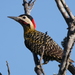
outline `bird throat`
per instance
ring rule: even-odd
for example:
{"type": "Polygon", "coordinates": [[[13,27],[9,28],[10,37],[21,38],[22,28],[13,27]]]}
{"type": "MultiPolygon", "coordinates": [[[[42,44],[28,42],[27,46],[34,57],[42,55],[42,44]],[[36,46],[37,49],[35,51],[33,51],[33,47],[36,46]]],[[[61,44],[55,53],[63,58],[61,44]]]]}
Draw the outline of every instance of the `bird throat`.
{"type": "Polygon", "coordinates": [[[28,26],[23,27],[24,29],[24,34],[28,34],[36,29],[32,29],[28,26]]]}

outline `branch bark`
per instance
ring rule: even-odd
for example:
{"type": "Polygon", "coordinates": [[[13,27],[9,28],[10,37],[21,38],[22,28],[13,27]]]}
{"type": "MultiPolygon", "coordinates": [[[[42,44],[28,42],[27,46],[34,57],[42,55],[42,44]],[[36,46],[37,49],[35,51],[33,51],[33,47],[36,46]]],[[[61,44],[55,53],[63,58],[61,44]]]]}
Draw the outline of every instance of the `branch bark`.
{"type": "Polygon", "coordinates": [[[28,2],[25,0],[23,0],[23,4],[22,4],[24,7],[24,13],[30,15],[32,9],[36,0],[34,0],[32,3],[32,0],[31,0],[28,2]]]}
{"type": "Polygon", "coordinates": [[[70,10],[68,6],[67,4],[66,6],[65,0],[55,0],[58,7],[66,22],[68,26],[68,31],[66,40],[68,41],[65,42],[64,49],[64,53],[62,59],[62,60],[59,71],[58,75],[66,75],[66,71],[68,67],[69,63],[69,60],[72,48],[74,44],[75,38],[75,18],[71,11],[70,10]]]}
{"type": "Polygon", "coordinates": [[[35,64],[36,64],[35,71],[37,73],[37,75],[42,75],[43,74],[43,75],[46,75],[43,68],[42,68],[42,59],[43,59],[43,55],[44,55],[44,48],[45,46],[44,45],[42,50],[43,50],[42,54],[41,55],[40,59],[39,60],[36,54],[34,54],[34,57],[35,59],[34,59],[36,63],[35,64]],[[37,60],[36,59],[37,58],[37,60]],[[36,58],[35,58],[36,57],[36,58]],[[38,60],[38,61],[37,61],[38,60]]]}
{"type": "Polygon", "coordinates": [[[45,43],[47,32],[46,32],[43,40],[44,42],[43,41],[44,46],[43,46],[41,55],[40,60],[38,58],[36,54],[33,54],[35,63],[36,64],[35,71],[37,74],[38,75],[43,75],[41,74],[46,75],[43,68],[42,67],[43,63],[42,65],[42,61],[44,53],[45,49],[44,51],[45,45],[45,43]],[[37,57],[37,61],[36,59],[37,57]],[[35,59],[35,57],[36,57],[36,58],[35,59]]]}

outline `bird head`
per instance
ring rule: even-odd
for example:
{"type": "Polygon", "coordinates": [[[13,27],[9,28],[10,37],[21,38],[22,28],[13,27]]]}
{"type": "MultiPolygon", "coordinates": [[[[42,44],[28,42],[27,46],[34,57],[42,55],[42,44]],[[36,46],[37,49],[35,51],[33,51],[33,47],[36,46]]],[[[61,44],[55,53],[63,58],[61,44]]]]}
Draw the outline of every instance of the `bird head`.
{"type": "Polygon", "coordinates": [[[35,29],[36,27],[35,21],[34,20],[32,16],[25,14],[23,14],[17,17],[12,16],[8,16],[8,18],[10,18],[18,22],[22,25],[24,29],[26,28],[35,29]]]}

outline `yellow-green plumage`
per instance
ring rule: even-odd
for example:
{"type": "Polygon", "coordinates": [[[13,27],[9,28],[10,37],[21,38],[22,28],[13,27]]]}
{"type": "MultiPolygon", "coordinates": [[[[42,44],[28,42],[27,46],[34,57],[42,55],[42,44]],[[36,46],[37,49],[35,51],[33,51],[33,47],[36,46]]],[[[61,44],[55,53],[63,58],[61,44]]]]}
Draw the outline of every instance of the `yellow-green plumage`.
{"type": "Polygon", "coordinates": [[[55,43],[56,42],[52,40],[52,38],[47,35],[44,34],[44,33],[34,30],[30,30],[32,31],[27,31],[29,32],[24,35],[25,37],[25,44],[28,49],[32,52],[37,53],[35,54],[41,55],[43,50],[43,46],[45,46],[44,49],[44,58],[42,58],[46,61],[53,60],[57,60],[59,63],[62,58],[63,51],[59,46],[59,45],[55,43]],[[44,39],[45,39],[45,40],[44,41],[44,39]]]}

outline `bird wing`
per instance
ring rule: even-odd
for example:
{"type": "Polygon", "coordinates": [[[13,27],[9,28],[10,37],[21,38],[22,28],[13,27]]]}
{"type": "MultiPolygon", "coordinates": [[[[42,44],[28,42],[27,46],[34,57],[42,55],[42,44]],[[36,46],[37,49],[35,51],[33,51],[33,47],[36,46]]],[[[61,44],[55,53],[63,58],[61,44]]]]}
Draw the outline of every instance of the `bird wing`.
{"type": "Polygon", "coordinates": [[[53,41],[53,39],[49,36],[44,34],[44,33],[34,30],[36,31],[32,31],[27,34],[26,35],[25,40],[25,44],[28,49],[32,52],[37,53],[35,54],[41,55],[43,51],[43,46],[45,46],[44,51],[44,58],[42,59],[47,60],[57,60],[57,61],[61,59],[62,59],[63,50],[60,48],[58,44],[55,43],[57,42],[53,41]],[[44,41],[44,39],[45,39],[45,40],[44,41]]]}

